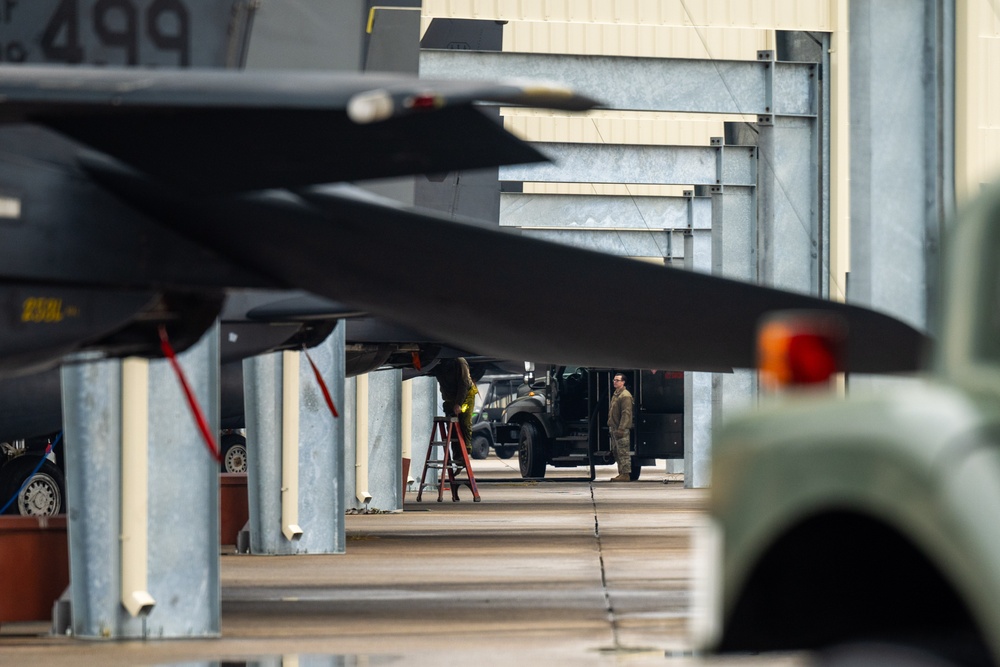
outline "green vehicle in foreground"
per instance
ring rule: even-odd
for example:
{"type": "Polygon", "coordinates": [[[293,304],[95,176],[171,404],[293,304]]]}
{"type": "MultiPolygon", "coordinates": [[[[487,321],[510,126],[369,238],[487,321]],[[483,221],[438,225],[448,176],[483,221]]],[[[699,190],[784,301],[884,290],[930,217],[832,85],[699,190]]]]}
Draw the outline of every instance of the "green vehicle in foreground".
{"type": "Polygon", "coordinates": [[[710,524],[697,547],[696,566],[707,568],[696,590],[694,628],[697,642],[709,652],[753,652],[818,649],[831,665],[992,665],[1000,662],[1000,191],[992,190],[971,208],[950,232],[939,332],[930,373],[868,397],[852,391],[847,399],[792,392],[762,403],[758,411],[727,423],[714,444],[710,524]]]}

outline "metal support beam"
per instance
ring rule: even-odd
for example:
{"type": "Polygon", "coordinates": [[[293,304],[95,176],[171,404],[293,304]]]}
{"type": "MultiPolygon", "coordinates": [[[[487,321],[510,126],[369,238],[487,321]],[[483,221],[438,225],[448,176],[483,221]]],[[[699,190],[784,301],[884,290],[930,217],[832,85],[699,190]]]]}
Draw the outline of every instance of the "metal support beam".
{"type": "Polygon", "coordinates": [[[561,55],[551,54],[446,50],[422,50],[420,56],[420,76],[429,79],[477,78],[488,79],[530,79],[554,81],[565,84],[601,102],[602,106],[613,109],[737,114],[815,115],[816,107],[808,64],[799,63],[561,55]],[[767,78],[772,78],[772,99],[767,99],[767,78]]]}
{"type": "Polygon", "coordinates": [[[674,256],[673,234],[668,231],[587,231],[565,230],[522,230],[524,236],[625,257],[653,257],[670,258],[674,256]]]}
{"type": "Polygon", "coordinates": [[[703,185],[729,184],[747,186],[754,185],[755,170],[749,160],[733,159],[723,161],[720,175],[718,164],[718,150],[713,147],[566,143],[536,143],[532,145],[547,156],[552,162],[505,166],[499,169],[500,181],[511,181],[703,185]]]}
{"type": "Polygon", "coordinates": [[[693,200],[705,205],[694,207],[694,214],[701,217],[705,227],[711,226],[711,205],[704,197],[696,200],[686,197],[619,196],[502,193],[500,199],[500,226],[527,228],[547,228],[603,230],[684,230],[690,226],[689,214],[693,200]]]}

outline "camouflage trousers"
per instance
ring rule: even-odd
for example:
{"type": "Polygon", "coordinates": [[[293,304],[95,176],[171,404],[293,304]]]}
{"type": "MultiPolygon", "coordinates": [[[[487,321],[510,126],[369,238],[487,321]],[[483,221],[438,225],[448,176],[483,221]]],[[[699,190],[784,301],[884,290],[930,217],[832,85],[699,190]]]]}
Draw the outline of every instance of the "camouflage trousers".
{"type": "Polygon", "coordinates": [[[613,432],[611,434],[611,448],[617,464],[619,474],[631,474],[630,444],[630,438],[628,433],[621,439],[616,438],[613,432]]]}

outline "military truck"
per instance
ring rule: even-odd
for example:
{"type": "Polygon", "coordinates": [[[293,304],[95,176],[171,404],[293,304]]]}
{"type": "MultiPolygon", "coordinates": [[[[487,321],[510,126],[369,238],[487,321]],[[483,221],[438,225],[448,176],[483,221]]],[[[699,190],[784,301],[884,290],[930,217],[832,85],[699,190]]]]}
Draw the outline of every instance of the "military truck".
{"type": "Polygon", "coordinates": [[[632,480],[638,480],[643,465],[653,465],[656,459],[683,458],[683,372],[602,369],[575,366],[550,367],[533,383],[525,394],[509,404],[503,414],[503,425],[496,428],[497,442],[517,445],[520,473],[523,478],[544,478],[547,466],[560,467],[588,466],[591,480],[596,477],[595,466],[614,463],[607,425],[608,411],[614,373],[623,372],[627,386],[634,398],[634,422],[631,430],[632,480]]]}
{"type": "Polygon", "coordinates": [[[510,459],[517,451],[517,443],[505,444],[497,444],[496,430],[501,424],[503,411],[517,396],[518,387],[525,383],[525,376],[514,374],[486,374],[477,381],[481,402],[472,420],[471,454],[474,459],[487,459],[492,448],[500,459],[510,459]]]}
{"type": "Polygon", "coordinates": [[[701,646],[713,651],[772,651],[819,649],[845,664],[938,665],[1000,665],[1000,287],[1000,190],[992,189],[951,228],[942,286],[941,320],[929,370],[921,376],[865,394],[851,390],[846,398],[790,391],[769,400],[753,413],[728,423],[714,442],[710,523],[700,534],[696,565],[703,567],[694,626],[701,646]]]}

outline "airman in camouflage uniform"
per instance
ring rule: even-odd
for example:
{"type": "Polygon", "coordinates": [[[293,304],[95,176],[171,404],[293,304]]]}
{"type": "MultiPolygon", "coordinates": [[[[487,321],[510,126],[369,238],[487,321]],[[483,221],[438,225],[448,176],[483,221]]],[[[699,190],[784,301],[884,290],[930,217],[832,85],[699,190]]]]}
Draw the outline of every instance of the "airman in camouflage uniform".
{"type": "Polygon", "coordinates": [[[631,478],[630,435],[633,419],[633,398],[630,392],[626,389],[624,375],[616,372],[613,382],[615,390],[610,401],[608,420],[609,434],[611,441],[611,448],[616,460],[619,474],[610,480],[628,482],[631,478]]]}

